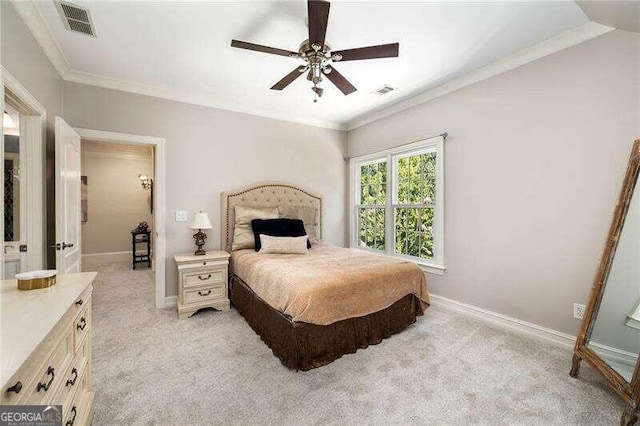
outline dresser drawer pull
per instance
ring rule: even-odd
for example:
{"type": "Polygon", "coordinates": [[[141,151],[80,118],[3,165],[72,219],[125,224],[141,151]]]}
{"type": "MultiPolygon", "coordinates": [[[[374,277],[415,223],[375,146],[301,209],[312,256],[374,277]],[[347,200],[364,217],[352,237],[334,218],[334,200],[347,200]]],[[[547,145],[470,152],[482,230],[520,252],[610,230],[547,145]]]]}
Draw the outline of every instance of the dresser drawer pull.
{"type": "Polygon", "coordinates": [[[8,388],[6,392],[14,392],[17,394],[19,394],[23,386],[21,382],[19,380],[17,383],[12,386],[8,388]]]}
{"type": "Polygon", "coordinates": [[[71,410],[71,411],[73,414],[73,418],[72,418],[66,422],[66,426],[72,426],[74,423],[77,415],[77,411],[76,406],[73,406],[71,410]]]}
{"type": "Polygon", "coordinates": [[[77,325],[77,329],[80,330],[84,330],[84,329],[86,326],[86,321],[84,317],[81,317],[81,319],[77,325]]]}
{"type": "Polygon", "coordinates": [[[72,374],[74,375],[73,379],[68,379],[65,386],[69,386],[69,385],[73,386],[74,385],[76,381],[78,376],[76,367],[72,369],[72,374]]]}
{"type": "Polygon", "coordinates": [[[203,281],[210,279],[212,276],[211,274],[207,274],[209,275],[203,278],[203,276],[199,275],[198,278],[203,281]]]}
{"type": "Polygon", "coordinates": [[[198,291],[198,294],[201,296],[207,296],[211,294],[212,290],[210,288],[207,293],[203,293],[200,291],[198,291]]]}
{"type": "Polygon", "coordinates": [[[83,301],[84,300],[80,299],[74,303],[78,306],[82,306],[83,305],[83,301]]]}
{"type": "Polygon", "coordinates": [[[37,388],[37,392],[40,392],[40,390],[44,390],[46,392],[48,391],[55,377],[54,371],[56,370],[53,367],[49,366],[47,370],[47,375],[50,375],[51,377],[48,383],[46,383],[46,384],[42,382],[38,383],[37,388]]]}

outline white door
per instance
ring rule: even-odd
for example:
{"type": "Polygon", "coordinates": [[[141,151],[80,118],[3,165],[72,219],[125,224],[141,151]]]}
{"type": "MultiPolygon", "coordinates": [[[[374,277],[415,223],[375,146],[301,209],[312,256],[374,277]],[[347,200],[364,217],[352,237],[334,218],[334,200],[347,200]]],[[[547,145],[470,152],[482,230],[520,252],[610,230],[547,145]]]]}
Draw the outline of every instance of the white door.
{"type": "Polygon", "coordinates": [[[56,193],[56,268],[59,274],[76,273],[81,271],[80,245],[81,239],[80,218],[81,198],[81,138],[61,117],[55,117],[56,193]]]}

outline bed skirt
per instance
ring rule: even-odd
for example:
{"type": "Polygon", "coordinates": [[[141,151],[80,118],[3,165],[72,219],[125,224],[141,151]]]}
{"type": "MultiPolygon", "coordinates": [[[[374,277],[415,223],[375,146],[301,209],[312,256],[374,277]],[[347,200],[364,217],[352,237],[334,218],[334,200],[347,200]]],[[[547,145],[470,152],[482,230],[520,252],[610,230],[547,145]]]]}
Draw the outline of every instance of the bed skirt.
{"type": "Polygon", "coordinates": [[[424,313],[420,301],[414,294],[407,295],[386,309],[361,317],[351,318],[327,325],[321,325],[299,322],[293,322],[285,315],[272,307],[253,292],[250,287],[236,275],[231,274],[229,283],[231,302],[252,328],[287,368],[305,371],[325,365],[339,358],[344,354],[353,353],[372,344],[376,344],[416,322],[416,317],[424,313]]]}

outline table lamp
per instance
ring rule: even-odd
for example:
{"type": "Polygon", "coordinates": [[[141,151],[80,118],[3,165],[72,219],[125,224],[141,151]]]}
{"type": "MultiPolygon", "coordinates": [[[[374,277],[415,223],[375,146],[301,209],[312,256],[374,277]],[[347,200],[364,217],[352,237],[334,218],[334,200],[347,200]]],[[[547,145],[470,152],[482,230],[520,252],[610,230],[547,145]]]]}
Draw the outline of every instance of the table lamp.
{"type": "Polygon", "coordinates": [[[197,233],[193,235],[197,249],[195,252],[195,255],[205,255],[206,251],[202,247],[204,246],[207,235],[201,231],[204,229],[213,229],[207,213],[202,211],[195,213],[195,214],[191,223],[189,227],[191,229],[198,229],[197,233]]]}

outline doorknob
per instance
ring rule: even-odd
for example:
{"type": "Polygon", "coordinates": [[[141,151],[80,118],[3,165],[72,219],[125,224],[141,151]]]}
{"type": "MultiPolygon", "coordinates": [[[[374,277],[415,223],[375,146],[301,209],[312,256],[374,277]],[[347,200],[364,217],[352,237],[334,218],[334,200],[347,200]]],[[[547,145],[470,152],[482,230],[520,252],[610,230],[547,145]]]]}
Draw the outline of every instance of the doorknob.
{"type": "Polygon", "coordinates": [[[73,247],[75,245],[72,243],[66,244],[68,243],[63,242],[62,244],[62,248],[63,250],[67,248],[73,247]]]}

